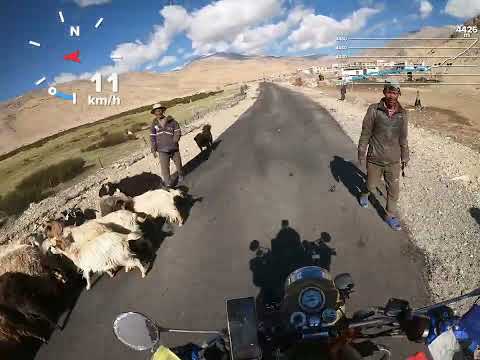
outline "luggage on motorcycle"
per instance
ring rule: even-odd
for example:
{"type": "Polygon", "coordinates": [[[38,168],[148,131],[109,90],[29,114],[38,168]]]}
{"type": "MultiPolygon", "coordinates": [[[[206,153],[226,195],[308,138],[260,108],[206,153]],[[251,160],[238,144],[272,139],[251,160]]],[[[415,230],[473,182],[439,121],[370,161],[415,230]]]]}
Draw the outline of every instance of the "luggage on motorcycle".
{"type": "Polygon", "coordinates": [[[153,356],[151,360],[181,360],[175,353],[168,348],[164,346],[160,346],[157,350],[153,356]]]}

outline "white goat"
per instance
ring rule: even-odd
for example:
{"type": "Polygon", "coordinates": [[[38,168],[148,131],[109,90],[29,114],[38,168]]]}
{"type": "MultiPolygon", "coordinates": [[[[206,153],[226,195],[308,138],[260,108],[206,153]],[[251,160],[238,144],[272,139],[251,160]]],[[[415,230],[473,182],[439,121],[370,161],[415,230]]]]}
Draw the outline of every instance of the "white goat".
{"type": "Polygon", "coordinates": [[[68,226],[64,227],[62,223],[58,221],[53,221],[47,224],[46,229],[47,237],[51,239],[58,238],[64,238],[71,236],[74,242],[80,245],[85,243],[107,232],[118,232],[128,234],[128,240],[138,240],[142,238],[142,232],[136,221],[142,222],[143,219],[137,215],[128,211],[122,210],[121,213],[115,212],[98,219],[90,220],[79,226],[68,226]]]}
{"type": "Polygon", "coordinates": [[[104,225],[113,224],[120,226],[128,230],[132,233],[141,235],[142,232],[138,223],[142,223],[146,220],[137,214],[127,210],[117,210],[102,217],[95,220],[99,223],[104,225]]]}
{"type": "Polygon", "coordinates": [[[90,273],[100,273],[107,272],[111,278],[114,276],[113,271],[119,267],[124,266],[127,273],[132,267],[136,267],[142,272],[142,278],[145,277],[146,270],[139,259],[130,251],[128,241],[128,235],[114,232],[106,232],[91,240],[81,245],[73,242],[71,236],[62,242],[58,242],[52,248],[52,252],[62,254],[70,259],[82,272],[87,284],[86,290],[91,289],[90,273]]]}
{"type": "Polygon", "coordinates": [[[146,218],[143,218],[137,214],[127,210],[117,210],[102,217],[94,220],[102,224],[109,225],[114,224],[119,226],[129,231],[128,240],[135,240],[139,241],[140,246],[144,245],[148,250],[148,251],[152,251],[152,245],[150,241],[144,238],[143,239],[143,234],[139,224],[144,222],[146,218]]]}
{"type": "Polygon", "coordinates": [[[162,189],[149,191],[133,198],[133,210],[138,213],[148,215],[154,218],[161,217],[165,217],[168,222],[175,223],[182,227],[183,221],[181,215],[176,206],[174,200],[176,196],[183,197],[181,191],[172,189],[168,190],[162,189]]]}

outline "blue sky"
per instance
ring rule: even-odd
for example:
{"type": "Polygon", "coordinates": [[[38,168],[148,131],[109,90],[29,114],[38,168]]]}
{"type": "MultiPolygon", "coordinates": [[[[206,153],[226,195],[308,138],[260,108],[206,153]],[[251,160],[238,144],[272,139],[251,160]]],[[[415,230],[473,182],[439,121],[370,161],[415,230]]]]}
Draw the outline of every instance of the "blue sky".
{"type": "Polygon", "coordinates": [[[34,89],[79,78],[88,79],[96,72],[105,73],[134,71],[168,71],[180,66],[196,56],[222,51],[249,54],[282,55],[335,54],[335,39],[338,32],[367,37],[379,36],[391,37],[426,26],[437,26],[458,24],[480,12],[480,0],[400,0],[396,1],[356,0],[329,1],[299,0],[170,0],[2,0],[0,6],[0,37],[3,55],[0,59],[0,102],[34,89]],[[63,55],[80,49],[81,64],[63,60],[63,55]],[[68,32],[71,25],[80,25],[80,37],[71,37],[68,32]],[[101,16],[105,19],[98,29],[93,27],[101,16]],[[44,76],[47,80],[38,87],[34,83],[44,76]],[[122,56],[122,60],[115,62],[110,59],[111,55],[122,56]],[[61,9],[66,23],[61,23],[58,13],[61,9]],[[30,40],[40,43],[40,48],[29,45],[30,40]]]}

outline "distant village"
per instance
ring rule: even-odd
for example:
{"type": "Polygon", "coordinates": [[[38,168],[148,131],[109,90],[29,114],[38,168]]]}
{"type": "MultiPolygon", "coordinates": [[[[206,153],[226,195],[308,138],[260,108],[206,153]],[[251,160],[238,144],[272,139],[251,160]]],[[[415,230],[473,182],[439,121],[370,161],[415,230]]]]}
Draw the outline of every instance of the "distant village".
{"type": "Polygon", "coordinates": [[[333,77],[344,82],[351,82],[358,79],[376,75],[387,75],[390,73],[404,73],[411,82],[414,73],[431,71],[431,66],[427,66],[424,62],[420,63],[416,63],[405,61],[399,62],[380,60],[373,62],[356,62],[347,64],[343,63],[335,63],[328,66],[312,66],[308,68],[297,69],[297,73],[302,73],[308,75],[318,75],[331,78],[333,77]]]}

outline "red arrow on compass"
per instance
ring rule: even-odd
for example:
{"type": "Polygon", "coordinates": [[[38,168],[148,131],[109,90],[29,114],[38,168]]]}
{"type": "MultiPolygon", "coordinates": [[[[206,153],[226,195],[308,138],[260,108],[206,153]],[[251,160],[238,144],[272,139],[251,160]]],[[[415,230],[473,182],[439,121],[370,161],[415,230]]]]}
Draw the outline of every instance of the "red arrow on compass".
{"type": "Polygon", "coordinates": [[[78,50],[76,51],[71,53],[64,56],[64,60],[68,60],[73,61],[79,63],[80,63],[79,54],[80,56],[80,51],[78,50]]]}

